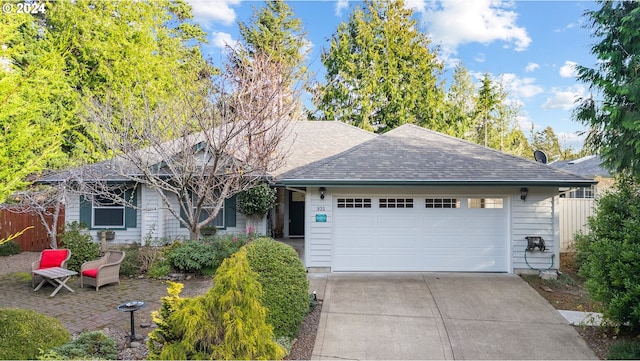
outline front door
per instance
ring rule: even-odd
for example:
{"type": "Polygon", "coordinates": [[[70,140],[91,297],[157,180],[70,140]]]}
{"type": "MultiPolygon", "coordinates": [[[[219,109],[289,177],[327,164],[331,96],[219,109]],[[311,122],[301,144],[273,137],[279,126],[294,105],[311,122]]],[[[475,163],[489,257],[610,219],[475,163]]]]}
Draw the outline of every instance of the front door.
{"type": "Polygon", "coordinates": [[[305,204],[305,194],[300,192],[289,191],[289,237],[303,237],[304,235],[305,204]]]}

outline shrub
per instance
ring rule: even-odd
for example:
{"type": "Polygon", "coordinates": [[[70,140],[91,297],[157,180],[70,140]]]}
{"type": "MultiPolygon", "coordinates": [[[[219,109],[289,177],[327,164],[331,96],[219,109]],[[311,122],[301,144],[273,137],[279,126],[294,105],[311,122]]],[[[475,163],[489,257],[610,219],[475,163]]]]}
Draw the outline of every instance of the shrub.
{"type": "Polygon", "coordinates": [[[640,360],[640,342],[634,341],[623,340],[615,343],[610,347],[607,359],[612,360],[640,360]]]}
{"type": "Polygon", "coordinates": [[[268,211],[276,205],[276,190],[272,188],[267,184],[263,183],[241,192],[237,195],[237,208],[240,213],[250,217],[262,217],[268,211]]]}
{"type": "Polygon", "coordinates": [[[21,249],[19,244],[14,241],[8,241],[8,242],[1,244],[0,245],[0,256],[9,256],[19,254],[21,253],[21,249]]]}
{"type": "Polygon", "coordinates": [[[580,234],[576,236],[577,258],[580,263],[579,274],[585,278],[585,286],[593,298],[603,304],[605,317],[621,324],[628,323],[631,328],[637,329],[640,324],[640,303],[636,301],[640,298],[640,186],[628,179],[619,179],[614,191],[610,192],[598,200],[598,208],[596,214],[588,220],[590,234],[580,234]]]}
{"type": "Polygon", "coordinates": [[[117,359],[117,351],[115,342],[100,331],[94,331],[90,332],[83,332],[74,340],[63,345],[54,348],[45,353],[39,359],[54,360],[68,360],[72,359],[77,360],[81,359],[102,360],[113,360],[117,359]]]}
{"type": "Polygon", "coordinates": [[[71,257],[67,263],[67,268],[79,272],[82,264],[87,261],[98,259],[100,255],[100,247],[98,243],[94,242],[86,227],[75,221],[65,225],[65,232],[61,240],[65,248],[68,248],[71,252],[71,257]]]}
{"type": "Polygon", "coordinates": [[[264,291],[262,302],[267,309],[267,322],[273,325],[276,338],[285,337],[294,338],[297,334],[299,326],[309,310],[309,286],[305,268],[296,251],[290,246],[269,238],[260,238],[246,245],[248,261],[252,270],[258,273],[258,279],[264,291]]]}
{"type": "Polygon", "coordinates": [[[138,243],[134,243],[129,247],[125,250],[125,257],[121,263],[120,267],[119,274],[125,276],[132,276],[136,275],[140,272],[141,268],[140,253],[140,247],[138,243]]]}
{"type": "Polygon", "coordinates": [[[151,315],[158,326],[149,336],[148,346],[151,359],[281,359],[284,355],[284,350],[274,341],[272,327],[265,322],[266,311],[259,301],[262,291],[255,272],[251,271],[247,261],[246,250],[242,249],[223,262],[216,273],[214,280],[214,287],[204,295],[189,299],[179,298],[182,284],[170,283],[169,296],[163,298],[160,310],[151,315]]]}
{"type": "Polygon", "coordinates": [[[167,255],[167,257],[172,267],[180,271],[190,273],[197,273],[201,274],[203,270],[214,268],[215,252],[214,248],[209,241],[192,240],[183,242],[171,250],[167,255]]]}
{"type": "Polygon", "coordinates": [[[58,320],[49,316],[42,314],[32,310],[22,309],[0,309],[0,359],[5,360],[19,359],[23,360],[36,359],[40,349],[45,350],[62,345],[70,340],[70,336],[68,332],[58,320]]]}

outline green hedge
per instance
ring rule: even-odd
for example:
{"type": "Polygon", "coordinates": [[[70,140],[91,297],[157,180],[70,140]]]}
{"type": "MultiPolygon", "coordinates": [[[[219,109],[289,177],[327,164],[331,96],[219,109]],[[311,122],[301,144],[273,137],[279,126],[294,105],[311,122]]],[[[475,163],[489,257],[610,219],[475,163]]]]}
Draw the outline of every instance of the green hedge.
{"type": "Polygon", "coordinates": [[[258,273],[258,279],[263,289],[262,303],[267,309],[267,322],[273,325],[276,338],[284,337],[293,338],[297,336],[299,326],[309,310],[309,286],[305,268],[297,253],[291,246],[269,238],[259,238],[247,245],[247,256],[251,269],[258,273]]]}
{"type": "Polygon", "coordinates": [[[70,335],[59,320],[32,310],[24,309],[0,309],[0,359],[5,360],[31,360],[36,359],[39,354],[40,350],[47,350],[64,344],[70,340],[70,335]]]}

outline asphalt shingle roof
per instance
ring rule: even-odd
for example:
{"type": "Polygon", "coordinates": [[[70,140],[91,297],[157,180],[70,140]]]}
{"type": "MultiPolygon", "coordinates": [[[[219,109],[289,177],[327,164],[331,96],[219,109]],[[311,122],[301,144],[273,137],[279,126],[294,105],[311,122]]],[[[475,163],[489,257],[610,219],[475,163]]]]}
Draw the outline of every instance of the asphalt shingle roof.
{"type": "Polygon", "coordinates": [[[539,163],[507,154],[413,125],[404,125],[333,156],[289,170],[277,177],[277,183],[289,185],[340,184],[481,184],[493,185],[506,184],[531,185],[587,185],[595,182],[591,179],[586,178],[539,163]]]}
{"type": "Polygon", "coordinates": [[[594,177],[598,176],[607,177],[611,177],[610,172],[602,166],[602,159],[596,155],[592,155],[590,156],[586,156],[578,159],[563,161],[558,161],[548,164],[554,168],[564,170],[585,177],[594,177]]]}

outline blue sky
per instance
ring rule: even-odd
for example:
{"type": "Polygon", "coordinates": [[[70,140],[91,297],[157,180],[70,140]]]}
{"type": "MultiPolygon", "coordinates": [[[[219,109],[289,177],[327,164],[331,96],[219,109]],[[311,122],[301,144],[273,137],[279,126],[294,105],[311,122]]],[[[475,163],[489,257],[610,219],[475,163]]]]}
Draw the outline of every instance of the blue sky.
{"type": "MultiPolygon", "coordinates": [[[[562,145],[580,149],[583,138],[576,133],[586,130],[583,125],[572,120],[571,113],[576,97],[588,95],[588,86],[577,82],[574,77],[573,63],[591,67],[595,66],[595,58],[589,51],[595,41],[583,24],[589,20],[583,16],[584,11],[599,7],[594,1],[509,1],[487,0],[405,0],[406,5],[414,10],[420,30],[428,34],[434,44],[439,44],[441,49],[440,57],[445,63],[445,77],[450,76],[456,63],[461,61],[477,80],[486,72],[502,83],[511,96],[511,100],[522,105],[518,122],[525,133],[529,136],[532,125],[537,131],[551,125],[562,145]]],[[[209,34],[209,45],[202,50],[216,61],[222,58],[224,45],[239,40],[237,21],[249,22],[254,7],[263,7],[264,1],[230,0],[186,0],[192,5],[195,19],[209,34]]],[[[296,16],[302,20],[311,48],[308,67],[322,80],[324,72],[319,55],[328,48],[330,40],[340,22],[346,21],[357,1],[335,0],[300,0],[287,2],[296,16]]]]}

